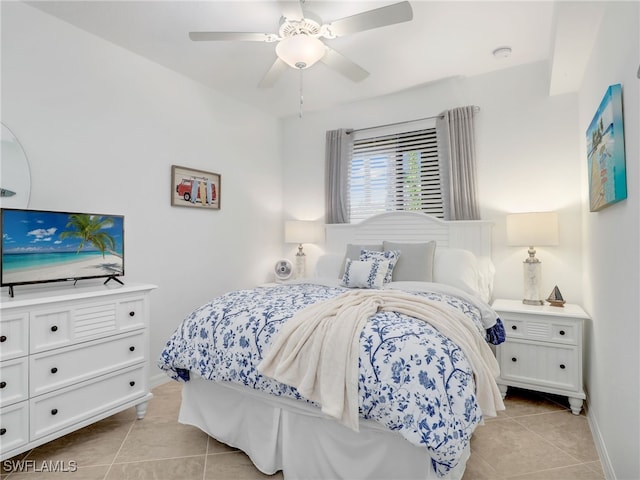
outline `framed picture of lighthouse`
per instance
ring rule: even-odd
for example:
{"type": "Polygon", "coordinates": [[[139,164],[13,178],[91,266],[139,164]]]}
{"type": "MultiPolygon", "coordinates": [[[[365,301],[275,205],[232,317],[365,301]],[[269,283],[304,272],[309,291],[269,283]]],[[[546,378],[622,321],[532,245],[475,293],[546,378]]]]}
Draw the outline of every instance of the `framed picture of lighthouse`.
{"type": "Polygon", "coordinates": [[[171,191],[171,205],[207,209],[220,209],[220,198],[221,176],[220,174],[184,167],[173,165],[171,168],[171,176],[172,180],[171,191]]]}

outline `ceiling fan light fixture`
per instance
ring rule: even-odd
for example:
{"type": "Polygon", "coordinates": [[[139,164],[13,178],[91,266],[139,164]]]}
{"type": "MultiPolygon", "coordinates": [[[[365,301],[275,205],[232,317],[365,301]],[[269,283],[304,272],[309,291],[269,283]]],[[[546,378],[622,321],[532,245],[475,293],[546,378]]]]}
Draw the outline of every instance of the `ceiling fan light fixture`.
{"type": "Polygon", "coordinates": [[[323,42],[315,37],[304,34],[298,34],[283,39],[276,45],[276,55],[286,63],[293,68],[300,69],[309,68],[322,58],[325,54],[326,48],[323,42]]]}

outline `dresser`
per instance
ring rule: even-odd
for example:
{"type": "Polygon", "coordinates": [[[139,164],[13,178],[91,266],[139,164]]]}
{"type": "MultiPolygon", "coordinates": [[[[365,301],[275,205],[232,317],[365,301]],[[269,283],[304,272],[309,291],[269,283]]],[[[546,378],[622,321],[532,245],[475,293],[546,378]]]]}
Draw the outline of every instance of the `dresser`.
{"type": "Polygon", "coordinates": [[[573,414],[578,415],[582,409],[583,401],[586,397],[583,388],[583,322],[589,318],[582,308],[573,304],[565,304],[563,308],[547,305],[540,306],[524,305],[521,300],[496,299],[492,306],[504,323],[506,334],[506,341],[495,349],[500,368],[500,377],[496,380],[504,398],[507,392],[508,386],[512,386],[554,394],[567,396],[573,414]]]}
{"type": "Polygon", "coordinates": [[[0,304],[0,460],[6,459],[126,409],[135,406],[138,418],[144,418],[148,401],[152,396],[149,390],[149,338],[150,292],[157,287],[147,284],[111,285],[95,284],[85,285],[17,289],[14,299],[3,292],[0,304]]]}

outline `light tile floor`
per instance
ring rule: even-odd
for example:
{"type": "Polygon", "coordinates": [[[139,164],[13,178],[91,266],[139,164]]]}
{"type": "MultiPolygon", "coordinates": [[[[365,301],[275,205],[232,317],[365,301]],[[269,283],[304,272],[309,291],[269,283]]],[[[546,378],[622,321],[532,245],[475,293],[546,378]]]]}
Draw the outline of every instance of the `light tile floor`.
{"type": "MultiPolygon", "coordinates": [[[[258,471],[244,453],[220,443],[193,427],[177,423],[180,398],[180,384],[171,381],[156,388],[145,418],[137,421],[133,408],[75,432],[3,463],[2,480],[30,480],[67,478],[77,480],[127,480],[131,479],[178,480],[222,480],[267,479],[282,480],[282,473],[268,476],[258,471]],[[72,460],[78,465],[75,472],[43,472],[43,465],[56,465],[70,469],[72,460]],[[19,460],[29,460],[29,472],[11,472],[6,469],[19,460]]],[[[507,410],[477,429],[471,442],[472,452],[463,480],[485,479],[560,480],[603,480],[604,476],[585,416],[571,414],[564,398],[511,389],[505,402],[507,410]]]]}

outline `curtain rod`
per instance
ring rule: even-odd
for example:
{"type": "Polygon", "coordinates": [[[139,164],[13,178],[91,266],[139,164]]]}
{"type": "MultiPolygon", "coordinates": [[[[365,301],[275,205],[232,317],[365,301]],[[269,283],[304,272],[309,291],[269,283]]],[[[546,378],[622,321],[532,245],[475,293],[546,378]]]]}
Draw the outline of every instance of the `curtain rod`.
{"type": "MultiPolygon", "coordinates": [[[[399,125],[438,118],[442,118],[444,116],[441,114],[432,116],[415,119],[414,120],[404,121],[369,127],[357,129],[353,129],[347,132],[349,134],[356,132],[373,129],[399,125]]],[[[472,106],[475,113],[480,112],[480,107],[476,106],[472,106]]]]}

